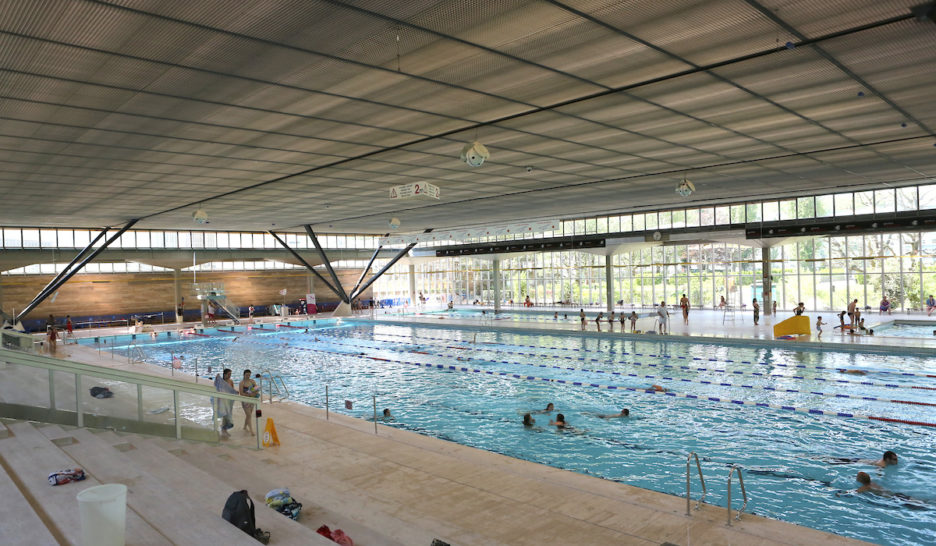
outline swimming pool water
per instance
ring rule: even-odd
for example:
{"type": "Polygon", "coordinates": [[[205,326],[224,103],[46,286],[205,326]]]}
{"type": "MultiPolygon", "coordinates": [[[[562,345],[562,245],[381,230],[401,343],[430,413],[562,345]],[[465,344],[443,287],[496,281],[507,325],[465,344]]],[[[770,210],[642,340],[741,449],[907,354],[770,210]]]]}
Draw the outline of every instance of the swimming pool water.
{"type": "MultiPolygon", "coordinates": [[[[860,398],[934,403],[934,368],[927,357],[838,352],[815,352],[668,341],[594,337],[560,333],[545,335],[474,330],[436,326],[385,324],[351,321],[321,324],[310,330],[288,328],[214,333],[214,337],[191,340],[160,340],[144,344],[147,361],[169,366],[170,353],[185,354],[188,368],[197,356],[200,366],[231,367],[237,377],[243,368],[267,368],[285,376],[295,400],[322,408],[328,384],[332,410],[370,419],[374,395],[379,409],[390,408],[396,419],[385,424],[503,454],[675,495],[684,495],[686,455],[693,450],[700,455],[709,490],[707,501],[723,506],[729,464],[741,465],[750,499],[747,511],[881,544],[924,544],[936,541],[936,500],[930,488],[936,481],[936,457],[932,449],[936,428],[814,415],[707,400],[715,397],[936,423],[936,407],[860,398]],[[879,484],[911,499],[853,494],[857,471],[868,471],[879,484]],[[899,453],[901,464],[882,471],[865,464],[830,464],[832,457],[876,459],[888,448],[899,453]],[[638,388],[659,384],[676,393],[701,396],[693,400],[635,391],[594,388],[591,384],[638,388]],[[537,428],[525,430],[520,423],[523,412],[544,408],[551,401],[558,412],[535,415],[537,428]],[[575,429],[561,432],[547,423],[560,412],[575,429]],[[600,419],[595,415],[615,413],[624,406],[632,412],[628,419],[600,419]],[[837,368],[866,371],[866,375],[841,374],[837,368]],[[423,365],[456,365],[456,370],[428,368],[423,365]],[[354,410],[344,410],[343,400],[352,400],[354,410]],[[540,378],[583,382],[560,384],[540,378]],[[834,394],[859,395],[841,399],[834,394]]],[[[740,491],[734,490],[733,505],[740,508],[740,491]]]]}
{"type": "Polygon", "coordinates": [[[892,337],[907,337],[936,339],[933,333],[936,329],[936,321],[926,324],[921,324],[913,322],[904,323],[899,321],[885,324],[875,327],[875,334],[878,335],[892,337]]]}

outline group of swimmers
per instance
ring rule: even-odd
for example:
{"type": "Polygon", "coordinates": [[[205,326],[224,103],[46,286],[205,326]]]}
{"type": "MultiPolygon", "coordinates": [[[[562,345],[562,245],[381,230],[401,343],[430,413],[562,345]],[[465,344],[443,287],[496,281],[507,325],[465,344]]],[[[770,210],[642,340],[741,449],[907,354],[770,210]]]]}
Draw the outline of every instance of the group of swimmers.
{"type": "MultiPolygon", "coordinates": [[[[555,412],[555,408],[553,403],[548,403],[545,409],[528,412],[523,415],[522,423],[525,428],[534,428],[536,421],[532,416],[534,414],[543,414],[555,412]]],[[[557,413],[554,419],[551,419],[549,425],[561,429],[569,430],[573,428],[566,420],[565,416],[561,413],[557,413]]],[[[595,416],[602,419],[627,418],[630,414],[629,409],[623,408],[619,413],[611,414],[596,414],[595,416]]]]}

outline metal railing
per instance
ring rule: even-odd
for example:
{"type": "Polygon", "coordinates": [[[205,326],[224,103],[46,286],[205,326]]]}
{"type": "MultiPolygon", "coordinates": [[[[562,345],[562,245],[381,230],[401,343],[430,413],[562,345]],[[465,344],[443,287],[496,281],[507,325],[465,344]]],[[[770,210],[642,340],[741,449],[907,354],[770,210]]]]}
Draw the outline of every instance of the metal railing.
{"type": "Polygon", "coordinates": [[[742,514],[746,508],[748,502],[748,498],[746,492],[742,475],[742,468],[736,465],[732,465],[729,471],[727,482],[727,501],[726,505],[727,511],[727,525],[732,526],[731,490],[732,491],[731,485],[733,473],[737,470],[738,479],[743,496],[743,505],[738,511],[734,519],[740,520],[742,514]]]}
{"type": "Polygon", "coordinates": [[[282,376],[278,374],[274,374],[266,369],[259,371],[260,400],[262,404],[264,389],[264,383],[266,380],[267,386],[266,390],[268,397],[268,402],[272,404],[274,401],[274,396],[278,396],[280,401],[288,399],[290,395],[288,389],[282,376]]]}
{"type": "Polygon", "coordinates": [[[686,468],[686,504],[687,508],[686,513],[687,517],[691,515],[691,508],[690,510],[691,500],[690,496],[691,492],[691,479],[690,464],[693,457],[695,458],[698,474],[702,487],[702,495],[697,502],[695,509],[699,510],[707,494],[707,490],[701,468],[699,457],[695,452],[690,452],[687,457],[686,468]]]}
{"type": "MultiPolygon", "coordinates": [[[[247,403],[258,409],[259,399],[215,391],[213,387],[157,376],[58,359],[46,356],[0,348],[0,390],[4,394],[0,403],[0,415],[12,418],[91,428],[112,428],[122,431],[201,441],[216,442],[222,437],[217,425],[219,416],[230,415],[233,424],[233,402],[247,403]],[[85,380],[110,384],[115,390],[105,403],[90,394],[85,380]],[[47,397],[36,390],[36,383],[46,376],[47,371],[48,392],[47,397]],[[143,390],[149,393],[149,405],[155,407],[147,413],[143,390]],[[127,402],[135,398],[135,408],[127,402]]],[[[256,448],[261,449],[260,421],[253,411],[256,448]]]]}

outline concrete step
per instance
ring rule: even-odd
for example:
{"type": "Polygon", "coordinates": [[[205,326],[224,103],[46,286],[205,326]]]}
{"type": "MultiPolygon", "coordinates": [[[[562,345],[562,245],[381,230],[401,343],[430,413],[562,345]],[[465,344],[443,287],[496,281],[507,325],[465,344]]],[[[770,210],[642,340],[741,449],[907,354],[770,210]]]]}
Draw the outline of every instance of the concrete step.
{"type": "MultiPolygon", "coordinates": [[[[22,493],[18,478],[6,470],[6,464],[0,455],[0,514],[2,514],[2,525],[0,525],[0,544],[26,544],[40,546],[53,546],[59,543],[47,526],[33,507],[35,503],[31,501],[22,493]]],[[[0,425],[0,434],[9,430],[0,425]]],[[[3,438],[9,437],[4,434],[3,438]]]]}
{"type": "Polygon", "coordinates": [[[399,522],[397,530],[383,525],[378,532],[368,524],[375,519],[375,512],[369,509],[365,499],[357,498],[351,502],[343,501],[343,495],[318,483],[309,483],[297,478],[295,473],[254,457],[265,452],[260,452],[194,443],[182,444],[159,438],[154,438],[149,441],[166,449],[176,456],[222,479],[227,476],[236,475],[242,483],[261,494],[259,506],[263,506],[262,495],[273,488],[286,487],[304,507],[299,522],[313,530],[324,524],[332,528],[342,528],[360,546],[381,545],[430,544],[432,539],[426,533],[416,532],[411,525],[399,522]]]}
{"type": "Polygon", "coordinates": [[[203,505],[165,483],[168,477],[152,473],[129,459],[95,434],[86,429],[74,429],[70,434],[77,442],[66,445],[61,445],[61,449],[99,480],[108,483],[122,483],[128,486],[127,504],[173,542],[177,544],[208,543],[242,544],[252,546],[257,543],[254,539],[222,519],[220,513],[227,496],[210,505],[203,505]]]}
{"type": "Polygon", "coordinates": [[[258,527],[271,532],[271,543],[306,544],[319,544],[326,546],[333,543],[306,526],[265,507],[264,498],[265,492],[278,486],[274,483],[249,483],[242,473],[211,474],[172,454],[156,443],[137,435],[120,435],[108,431],[96,434],[97,438],[109,444],[138,466],[159,477],[164,484],[174,489],[177,493],[203,506],[210,507],[219,515],[228,496],[235,491],[247,489],[256,506],[256,522],[258,527]]]}
{"type": "MultiPolygon", "coordinates": [[[[33,500],[38,515],[46,524],[52,535],[65,544],[80,545],[80,518],[76,495],[85,488],[101,484],[92,473],[85,481],[58,486],[51,486],[47,478],[49,473],[58,470],[77,467],[86,468],[41,434],[31,423],[19,422],[7,426],[13,435],[0,440],[0,454],[8,470],[22,485],[24,495],[33,500]]],[[[127,510],[126,532],[127,544],[170,545],[170,540],[145,521],[134,510],[127,510]]]]}

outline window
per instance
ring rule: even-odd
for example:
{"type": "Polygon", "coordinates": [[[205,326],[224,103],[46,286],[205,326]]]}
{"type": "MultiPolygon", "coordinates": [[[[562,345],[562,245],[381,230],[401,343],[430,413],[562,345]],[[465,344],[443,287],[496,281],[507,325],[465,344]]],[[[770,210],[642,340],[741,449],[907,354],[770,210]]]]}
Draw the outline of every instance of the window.
{"type": "Polygon", "coordinates": [[[6,248],[21,248],[22,244],[21,231],[19,228],[5,228],[3,231],[3,246],[6,248]]]}
{"type": "Polygon", "coordinates": [[[779,203],[776,201],[771,201],[763,203],[763,221],[768,222],[779,221],[779,203]]]}
{"type": "Polygon", "coordinates": [[[855,215],[868,215],[874,213],[874,191],[864,191],[854,193],[855,211],[855,215]]]}
{"type": "Polygon", "coordinates": [[[39,231],[35,229],[22,229],[22,244],[23,248],[40,248],[39,231]]]}
{"type": "Polygon", "coordinates": [[[843,194],[837,194],[834,196],[835,210],[835,216],[848,216],[854,214],[854,210],[853,193],[845,193],[843,194]]]}
{"type": "Polygon", "coordinates": [[[896,208],[895,195],[895,191],[892,189],[887,189],[883,190],[876,190],[874,193],[875,213],[890,213],[895,212],[896,208]]]}
{"type": "Polygon", "coordinates": [[[803,197],[797,198],[797,218],[802,219],[809,219],[815,217],[815,204],[813,196],[803,197]]]}
{"type": "Polygon", "coordinates": [[[796,200],[792,199],[787,200],[783,200],[779,202],[780,220],[792,220],[796,219],[796,200]]]}
{"type": "Polygon", "coordinates": [[[830,217],[834,215],[834,195],[824,195],[815,197],[816,217],[830,217]]]}
{"type": "Polygon", "coordinates": [[[715,212],[715,225],[724,225],[729,223],[730,217],[729,207],[725,206],[716,207],[715,212]]]}
{"type": "Polygon", "coordinates": [[[917,194],[917,188],[912,186],[913,187],[896,188],[896,211],[914,211],[918,209],[917,194]]]}

